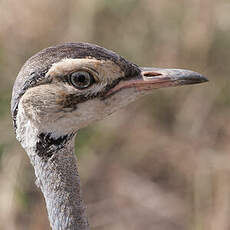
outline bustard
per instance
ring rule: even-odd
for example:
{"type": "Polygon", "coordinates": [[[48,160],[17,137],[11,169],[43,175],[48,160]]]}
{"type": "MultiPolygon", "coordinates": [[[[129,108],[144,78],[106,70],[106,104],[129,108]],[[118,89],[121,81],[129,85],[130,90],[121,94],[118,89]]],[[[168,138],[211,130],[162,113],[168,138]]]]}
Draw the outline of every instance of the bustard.
{"type": "Polygon", "coordinates": [[[20,71],[14,84],[11,107],[16,136],[27,153],[34,168],[38,186],[40,187],[45,199],[51,228],[55,230],[85,230],[89,228],[85,207],[81,197],[80,184],[76,158],[74,152],[74,141],[77,131],[94,121],[99,120],[109,115],[146,94],[150,93],[152,89],[205,82],[207,79],[200,74],[187,70],[176,69],[146,68],[140,67],[126,60],[122,57],[111,51],[93,44],[83,43],[69,43],[47,48],[32,56],[24,65],[20,71]]]}

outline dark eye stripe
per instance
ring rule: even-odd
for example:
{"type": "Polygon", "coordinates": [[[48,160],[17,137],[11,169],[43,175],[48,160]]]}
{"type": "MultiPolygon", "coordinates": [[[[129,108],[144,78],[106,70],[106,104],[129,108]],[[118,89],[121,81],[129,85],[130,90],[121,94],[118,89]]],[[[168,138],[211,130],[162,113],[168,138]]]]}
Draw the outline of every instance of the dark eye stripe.
{"type": "Polygon", "coordinates": [[[65,99],[62,102],[63,109],[64,108],[69,108],[73,109],[70,111],[76,110],[78,104],[83,103],[86,101],[96,98],[103,100],[107,98],[105,96],[108,91],[109,90],[117,85],[123,78],[118,78],[111,83],[106,85],[105,88],[96,94],[90,94],[90,89],[85,91],[79,92],[72,94],[66,95],[65,99]]]}

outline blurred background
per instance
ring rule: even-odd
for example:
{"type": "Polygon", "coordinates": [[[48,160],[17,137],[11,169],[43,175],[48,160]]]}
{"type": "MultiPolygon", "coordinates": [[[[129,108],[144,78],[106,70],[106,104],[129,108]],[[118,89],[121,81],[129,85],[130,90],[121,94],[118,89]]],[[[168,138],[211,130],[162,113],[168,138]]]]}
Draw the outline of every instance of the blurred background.
{"type": "Polygon", "coordinates": [[[79,161],[83,192],[92,230],[137,230],[141,229],[168,230],[230,230],[230,224],[230,116],[230,83],[229,79],[230,67],[230,0],[115,0],[72,0],[66,1],[39,0],[0,0],[0,175],[0,230],[31,230],[50,229],[43,197],[34,183],[35,177],[27,155],[15,138],[10,112],[10,103],[12,86],[22,64],[32,55],[45,47],[64,42],[91,42],[113,50],[136,64],[143,66],[172,67],[192,69],[207,76],[211,82],[206,84],[159,90],[106,119],[80,131],[76,141],[76,153],[79,161]]]}

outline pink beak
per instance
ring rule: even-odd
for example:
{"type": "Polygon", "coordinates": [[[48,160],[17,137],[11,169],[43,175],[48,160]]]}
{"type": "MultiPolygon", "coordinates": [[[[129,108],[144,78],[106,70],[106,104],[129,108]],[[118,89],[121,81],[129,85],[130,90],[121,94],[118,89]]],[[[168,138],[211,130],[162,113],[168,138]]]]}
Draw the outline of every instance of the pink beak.
{"type": "Polygon", "coordinates": [[[206,82],[208,81],[208,79],[200,74],[189,70],[179,69],[174,69],[154,68],[150,68],[142,67],[140,68],[141,72],[140,75],[134,78],[127,78],[127,80],[123,80],[119,82],[116,86],[107,92],[107,96],[108,96],[126,88],[134,88],[139,91],[145,91],[166,87],[172,87],[191,84],[196,84],[206,82]]]}

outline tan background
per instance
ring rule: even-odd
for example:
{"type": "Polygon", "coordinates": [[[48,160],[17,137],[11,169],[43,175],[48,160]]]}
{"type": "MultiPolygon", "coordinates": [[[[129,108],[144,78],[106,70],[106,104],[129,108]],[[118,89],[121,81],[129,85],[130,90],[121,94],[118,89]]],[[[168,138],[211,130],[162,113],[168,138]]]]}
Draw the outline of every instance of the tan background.
{"type": "Polygon", "coordinates": [[[106,119],[80,131],[77,139],[76,148],[79,161],[84,195],[88,208],[89,219],[93,230],[138,230],[142,229],[167,230],[230,230],[230,224],[230,111],[230,86],[229,82],[230,64],[230,0],[115,0],[73,0],[65,1],[39,0],[0,0],[0,166],[0,230],[32,230],[49,229],[44,202],[39,191],[34,184],[34,172],[24,151],[15,139],[9,109],[12,86],[18,71],[27,58],[41,49],[51,45],[69,41],[75,42],[82,41],[92,42],[113,50],[135,63],[145,66],[174,67],[192,69],[202,73],[211,80],[208,84],[169,89],[156,90],[152,95],[143,99],[106,119]]]}

